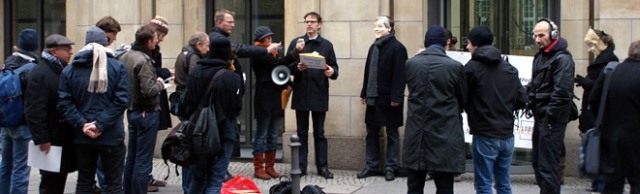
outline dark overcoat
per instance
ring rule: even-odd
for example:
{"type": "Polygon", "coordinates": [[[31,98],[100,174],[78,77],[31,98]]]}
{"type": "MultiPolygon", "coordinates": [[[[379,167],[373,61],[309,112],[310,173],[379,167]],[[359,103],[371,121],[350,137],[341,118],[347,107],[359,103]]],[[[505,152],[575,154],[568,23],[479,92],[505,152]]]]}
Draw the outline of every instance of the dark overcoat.
{"type": "Polygon", "coordinates": [[[377,68],[377,95],[374,106],[367,105],[365,117],[365,123],[370,125],[379,126],[403,126],[404,89],[405,73],[404,68],[407,57],[407,51],[403,44],[398,41],[394,35],[387,35],[392,37],[383,40],[377,45],[376,43],[372,44],[369,50],[365,65],[364,77],[360,97],[366,99],[370,68],[374,47],[379,47],[379,52],[377,68]],[[391,102],[396,102],[401,103],[395,107],[390,106],[391,102]]]}
{"type": "Polygon", "coordinates": [[[407,85],[409,92],[407,104],[408,109],[403,150],[403,164],[412,170],[463,173],[465,166],[465,147],[461,113],[465,104],[467,85],[462,64],[447,56],[443,48],[430,47],[408,60],[405,67],[407,85]]]}
{"type": "MultiPolygon", "coordinates": [[[[640,61],[628,58],[618,65],[613,73],[605,75],[612,77],[606,101],[601,128],[601,172],[606,174],[613,173],[623,173],[629,175],[637,175],[640,171],[640,157],[640,129],[640,89],[640,76],[640,61]]],[[[599,103],[603,89],[604,79],[605,76],[600,76],[594,86],[590,99],[590,103],[594,115],[599,109],[599,103]]]]}

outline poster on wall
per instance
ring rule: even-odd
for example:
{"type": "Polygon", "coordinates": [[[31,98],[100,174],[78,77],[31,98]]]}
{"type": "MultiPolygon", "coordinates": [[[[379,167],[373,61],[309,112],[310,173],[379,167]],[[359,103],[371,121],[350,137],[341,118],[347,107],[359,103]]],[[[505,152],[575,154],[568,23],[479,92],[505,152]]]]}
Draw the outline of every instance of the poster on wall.
{"type": "MultiPolygon", "coordinates": [[[[532,141],[533,125],[534,123],[533,118],[527,118],[523,115],[517,115],[520,116],[516,118],[514,124],[514,143],[516,148],[532,149],[532,141]]],[[[518,69],[519,75],[520,80],[524,87],[531,79],[533,56],[503,55],[503,58],[507,59],[514,67],[518,69]]],[[[464,65],[471,59],[471,55],[469,52],[451,51],[447,51],[447,55],[453,59],[458,61],[464,65]]],[[[466,113],[463,113],[463,129],[465,133],[465,142],[470,143],[472,142],[472,136],[469,132],[469,128],[466,113]]]]}

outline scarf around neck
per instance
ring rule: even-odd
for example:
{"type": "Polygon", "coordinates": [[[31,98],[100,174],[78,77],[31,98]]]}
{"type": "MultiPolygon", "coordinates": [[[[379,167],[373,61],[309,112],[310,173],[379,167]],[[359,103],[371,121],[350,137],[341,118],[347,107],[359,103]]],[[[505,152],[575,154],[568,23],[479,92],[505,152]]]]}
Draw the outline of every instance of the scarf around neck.
{"type": "Polygon", "coordinates": [[[366,99],[367,105],[371,106],[375,106],[375,100],[378,95],[378,78],[377,80],[379,61],[380,49],[387,40],[388,40],[395,35],[391,34],[378,38],[373,44],[371,55],[371,59],[367,65],[369,66],[368,79],[367,84],[366,99]]]}
{"type": "Polygon", "coordinates": [[[88,43],[83,50],[93,50],[92,69],[89,80],[87,91],[94,93],[106,93],[108,84],[107,65],[107,52],[104,46],[96,43],[88,43]]]}

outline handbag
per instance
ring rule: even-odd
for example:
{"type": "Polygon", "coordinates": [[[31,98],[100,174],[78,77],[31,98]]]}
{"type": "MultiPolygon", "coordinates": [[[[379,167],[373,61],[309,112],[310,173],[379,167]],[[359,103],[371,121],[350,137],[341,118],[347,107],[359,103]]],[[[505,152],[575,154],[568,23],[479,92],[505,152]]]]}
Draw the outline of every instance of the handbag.
{"type": "Polygon", "coordinates": [[[595,127],[589,130],[584,134],[583,139],[580,145],[579,152],[579,169],[582,174],[589,177],[593,178],[597,177],[600,173],[600,147],[601,133],[600,128],[602,121],[605,108],[606,100],[612,76],[606,76],[614,71],[618,63],[616,62],[610,62],[604,69],[605,82],[604,83],[603,90],[599,104],[599,107],[595,123],[595,127]]]}
{"type": "Polygon", "coordinates": [[[276,184],[271,186],[269,190],[269,194],[288,194],[292,193],[292,182],[289,178],[285,176],[282,176],[279,178],[280,182],[276,184]]]}

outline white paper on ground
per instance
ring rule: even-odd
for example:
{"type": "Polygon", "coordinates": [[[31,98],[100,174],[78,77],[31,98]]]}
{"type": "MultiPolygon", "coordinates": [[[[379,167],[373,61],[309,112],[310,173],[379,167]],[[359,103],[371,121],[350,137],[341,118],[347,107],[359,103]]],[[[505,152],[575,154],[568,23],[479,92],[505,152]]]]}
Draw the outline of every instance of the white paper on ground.
{"type": "Polygon", "coordinates": [[[39,146],[34,144],[33,141],[30,141],[28,151],[28,166],[51,172],[60,172],[61,159],[62,153],[62,146],[56,146],[52,145],[48,153],[46,153],[40,150],[39,146]]]}

